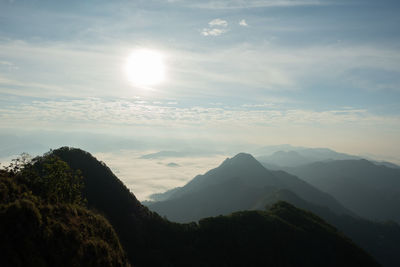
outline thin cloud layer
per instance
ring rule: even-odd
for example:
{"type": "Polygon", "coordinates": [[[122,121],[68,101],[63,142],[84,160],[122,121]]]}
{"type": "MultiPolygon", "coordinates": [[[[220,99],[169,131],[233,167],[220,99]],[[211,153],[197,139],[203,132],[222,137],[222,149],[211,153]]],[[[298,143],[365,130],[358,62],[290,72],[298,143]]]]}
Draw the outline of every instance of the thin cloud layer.
{"type": "Polygon", "coordinates": [[[227,30],[226,29],[214,28],[204,28],[201,33],[202,33],[203,36],[218,36],[222,34],[227,32],[227,30]]]}
{"type": "Polygon", "coordinates": [[[218,27],[216,26],[222,27],[226,27],[228,26],[228,22],[225,20],[218,18],[216,19],[214,19],[208,23],[210,27],[218,27]]]}
{"type": "Polygon", "coordinates": [[[208,24],[210,28],[204,28],[201,32],[203,36],[218,36],[223,34],[227,32],[228,31],[227,26],[228,28],[228,22],[225,20],[218,18],[211,20],[208,24]]]}
{"type": "Polygon", "coordinates": [[[184,127],[186,126],[203,127],[218,125],[255,127],[263,124],[269,127],[273,126],[296,125],[308,126],[316,124],[325,125],[353,124],[363,126],[372,126],[376,124],[390,125],[399,131],[400,118],[395,116],[381,116],[370,114],[367,110],[347,107],[341,109],[317,111],[307,109],[291,108],[283,108],[281,104],[277,106],[263,105],[244,105],[240,107],[229,106],[219,107],[203,107],[199,106],[185,107],[174,105],[152,104],[146,101],[117,99],[108,101],[103,99],[92,98],[76,100],[67,99],[58,101],[44,101],[36,100],[23,105],[9,105],[0,109],[0,119],[4,122],[3,126],[13,127],[22,122],[27,125],[50,126],[54,123],[58,125],[94,125],[100,127],[105,125],[126,126],[138,126],[142,125],[168,127],[172,125],[184,127]]]}
{"type": "Polygon", "coordinates": [[[247,1],[237,0],[214,0],[210,1],[202,1],[191,3],[185,3],[190,6],[203,9],[212,9],[216,10],[220,9],[224,10],[235,9],[262,8],[275,7],[287,7],[310,6],[316,6],[326,4],[326,2],[315,0],[251,0],[247,1]]]}

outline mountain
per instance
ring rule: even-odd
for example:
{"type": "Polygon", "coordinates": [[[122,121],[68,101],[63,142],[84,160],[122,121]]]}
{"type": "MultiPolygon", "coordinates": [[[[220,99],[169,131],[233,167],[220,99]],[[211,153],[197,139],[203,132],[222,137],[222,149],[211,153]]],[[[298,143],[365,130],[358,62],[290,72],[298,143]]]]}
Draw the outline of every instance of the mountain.
{"type": "MultiPolygon", "coordinates": [[[[177,187],[172,189],[165,191],[167,192],[160,193],[156,193],[149,196],[149,198],[153,200],[154,201],[162,201],[167,199],[180,189],[182,187],[177,187]]],[[[151,203],[151,201],[146,201],[149,203],[151,203]]]]}
{"type": "Polygon", "coordinates": [[[393,220],[400,223],[400,169],[385,167],[387,166],[378,165],[366,160],[338,160],[340,161],[322,162],[318,162],[301,166],[289,168],[285,168],[286,171],[298,176],[305,181],[326,192],[333,196],[344,205],[356,213],[364,217],[375,220],[393,220]]]}
{"type": "Polygon", "coordinates": [[[226,216],[220,216],[201,220],[197,223],[183,224],[172,223],[151,212],[139,203],[135,197],[110,170],[104,163],[98,161],[88,153],[81,150],[64,147],[50,152],[70,165],[72,169],[81,171],[84,183],[83,195],[87,198],[88,206],[103,214],[108,219],[115,229],[132,263],[136,266],[261,266],[269,265],[274,266],[379,266],[369,255],[355,245],[351,241],[321,219],[310,213],[283,202],[273,205],[266,211],[245,211],[226,216]]]}
{"type": "Polygon", "coordinates": [[[250,209],[254,202],[264,194],[272,189],[288,189],[295,193],[300,197],[310,202],[319,205],[328,207],[333,211],[339,214],[349,214],[351,213],[330,196],[318,190],[312,186],[292,175],[281,171],[270,171],[263,167],[252,155],[244,153],[240,153],[232,158],[228,158],[218,167],[209,171],[203,175],[199,175],[182,187],[172,193],[168,192],[170,196],[163,201],[150,204],[149,208],[174,221],[187,222],[199,219],[206,216],[213,216],[221,214],[225,214],[243,209],[250,209]]]}
{"type": "Polygon", "coordinates": [[[270,206],[279,201],[286,201],[298,207],[312,212],[320,216],[350,237],[359,245],[376,257],[385,266],[398,266],[400,262],[400,249],[397,245],[400,240],[400,225],[390,223],[378,223],[363,219],[340,208],[332,197],[317,190],[313,187],[294,176],[283,171],[268,171],[249,154],[240,153],[231,159],[225,160],[218,168],[211,170],[203,175],[199,175],[182,188],[176,188],[166,192],[165,197],[161,194],[157,197],[164,200],[148,204],[149,208],[174,221],[186,222],[199,219],[206,216],[215,216],[221,214],[228,214],[235,211],[244,210],[263,210],[266,206],[270,206]]]}
{"type": "Polygon", "coordinates": [[[256,157],[256,158],[260,156],[271,155],[276,152],[281,151],[295,151],[303,149],[305,149],[305,147],[294,146],[287,144],[283,144],[279,145],[272,145],[266,146],[259,148],[251,150],[250,153],[256,157]]]}
{"type": "Polygon", "coordinates": [[[283,167],[293,167],[320,161],[344,160],[355,159],[360,159],[360,157],[337,152],[327,148],[313,148],[297,147],[289,145],[281,145],[277,146],[269,146],[259,149],[255,151],[256,158],[265,166],[272,169],[280,169],[283,167]]]}
{"type": "Polygon", "coordinates": [[[384,161],[372,161],[374,164],[384,166],[391,168],[400,169],[400,166],[390,162],[384,161]]]}
{"type": "Polygon", "coordinates": [[[263,209],[267,206],[271,206],[278,201],[284,201],[292,203],[299,208],[313,212],[337,228],[347,236],[348,236],[357,244],[376,257],[383,266],[390,266],[392,267],[399,266],[400,262],[400,247],[397,245],[400,241],[400,227],[397,223],[389,222],[381,223],[347,215],[338,215],[329,210],[328,208],[315,205],[303,200],[289,190],[276,190],[259,199],[259,202],[254,205],[252,209],[263,209]]]}
{"type": "MultiPolygon", "coordinates": [[[[99,161],[89,153],[83,150],[65,147],[51,151],[51,155],[55,155],[65,162],[74,170],[80,170],[84,179],[84,184],[83,195],[87,201],[88,208],[101,212],[107,218],[116,230],[121,242],[128,254],[129,259],[132,264],[136,266],[157,266],[162,265],[163,261],[169,262],[166,259],[153,257],[159,253],[158,251],[164,240],[157,238],[159,231],[164,231],[166,236],[172,234],[170,229],[171,225],[156,214],[150,211],[140,203],[124,184],[112,173],[111,169],[107,167],[105,163],[99,161]],[[149,240],[155,240],[150,243],[149,240]]],[[[165,250],[165,254],[168,255],[169,250],[165,250]]]]}
{"type": "Polygon", "coordinates": [[[168,167],[172,167],[173,168],[180,167],[180,165],[176,163],[172,162],[169,163],[165,165],[168,167]]]}
{"type": "Polygon", "coordinates": [[[42,162],[20,172],[0,170],[0,249],[1,253],[0,265],[5,267],[10,266],[124,266],[130,266],[125,253],[113,228],[105,218],[97,213],[89,210],[81,203],[75,201],[80,197],[70,198],[78,183],[71,181],[70,186],[65,187],[61,192],[57,189],[65,185],[62,177],[73,178],[67,174],[71,172],[62,161],[46,161],[46,168],[41,169],[40,175],[33,170],[42,162]],[[62,192],[69,192],[63,196],[62,192]],[[59,195],[53,195],[57,191],[59,195]]]}
{"type": "Polygon", "coordinates": [[[296,166],[305,164],[313,162],[311,161],[313,160],[302,155],[295,151],[277,151],[271,155],[265,156],[261,156],[257,157],[257,160],[263,163],[270,164],[277,166],[282,166],[282,164],[284,164],[283,166],[291,166],[289,167],[296,166]]]}
{"type": "Polygon", "coordinates": [[[321,161],[338,160],[359,159],[360,159],[360,157],[343,153],[337,152],[333,150],[326,148],[304,148],[297,151],[297,152],[306,157],[314,161],[321,161]]]}
{"type": "Polygon", "coordinates": [[[196,246],[204,253],[208,263],[204,266],[361,266],[374,264],[369,260],[365,260],[365,255],[361,254],[351,241],[343,236],[334,228],[318,217],[309,212],[297,208],[285,202],[278,202],[270,207],[267,211],[247,211],[237,212],[230,215],[203,219],[199,221],[199,235],[196,240],[196,246]],[[322,247],[323,253],[318,254],[322,247]]]}

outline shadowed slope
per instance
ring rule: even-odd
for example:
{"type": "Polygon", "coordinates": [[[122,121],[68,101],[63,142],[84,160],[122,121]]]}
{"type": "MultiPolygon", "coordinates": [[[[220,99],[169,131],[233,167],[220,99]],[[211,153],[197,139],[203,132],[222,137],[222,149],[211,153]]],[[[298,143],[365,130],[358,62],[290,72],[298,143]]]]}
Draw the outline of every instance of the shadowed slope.
{"type": "Polygon", "coordinates": [[[351,210],[364,217],[376,220],[386,220],[391,219],[400,222],[400,169],[390,168],[384,166],[380,166],[366,160],[339,160],[341,161],[319,162],[293,168],[286,168],[287,171],[298,176],[307,182],[324,191],[330,194],[351,210]]]}
{"type": "Polygon", "coordinates": [[[41,196],[32,194],[32,189],[23,182],[27,179],[21,175],[15,176],[3,171],[0,175],[0,249],[1,253],[0,266],[111,266],[130,266],[124,251],[113,228],[104,217],[91,211],[80,205],[67,203],[62,200],[54,201],[54,199],[50,202],[41,196]]]}

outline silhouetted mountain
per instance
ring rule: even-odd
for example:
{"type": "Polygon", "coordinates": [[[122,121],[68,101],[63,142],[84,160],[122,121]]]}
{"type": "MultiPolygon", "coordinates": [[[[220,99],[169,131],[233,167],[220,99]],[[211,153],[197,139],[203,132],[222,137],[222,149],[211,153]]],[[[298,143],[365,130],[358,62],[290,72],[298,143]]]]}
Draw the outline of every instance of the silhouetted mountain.
{"type": "Polygon", "coordinates": [[[65,181],[61,177],[65,176],[71,178],[68,174],[69,171],[61,161],[56,160],[45,162],[46,168],[36,172],[38,163],[32,168],[17,173],[13,171],[0,171],[0,249],[1,253],[0,266],[119,266],[130,266],[126,256],[112,227],[104,217],[87,209],[81,204],[70,202],[71,198],[64,196],[59,196],[64,192],[72,193],[78,183],[67,181],[71,187],[63,187],[63,191],[59,192],[59,186],[63,186],[65,181]],[[60,194],[53,195],[54,191],[60,194]],[[40,185],[39,189],[34,187],[40,185]]]}
{"type": "MultiPolygon", "coordinates": [[[[149,196],[149,198],[153,200],[154,201],[161,201],[166,200],[171,197],[174,193],[181,189],[181,187],[177,187],[172,189],[165,191],[167,192],[160,193],[156,193],[149,196]]],[[[153,201],[147,201],[150,203],[153,201]]]]}
{"type": "Polygon", "coordinates": [[[224,214],[229,214],[235,211],[248,210],[258,198],[262,195],[264,191],[262,188],[258,189],[247,185],[239,178],[231,178],[221,183],[210,185],[196,191],[191,192],[179,197],[175,197],[162,201],[148,204],[150,209],[166,217],[170,220],[177,222],[186,222],[197,221],[202,218],[224,214]]]}
{"type": "Polygon", "coordinates": [[[341,231],[348,236],[357,244],[376,257],[383,266],[388,266],[395,267],[400,265],[400,248],[398,244],[400,241],[400,227],[398,224],[389,222],[382,223],[378,222],[374,222],[364,219],[347,215],[338,215],[329,210],[328,208],[315,205],[301,199],[291,191],[283,189],[284,190],[276,190],[265,195],[251,208],[256,209],[264,209],[265,206],[270,206],[277,201],[285,201],[294,204],[296,207],[307,210],[319,215],[322,218],[336,227],[341,231]]]}
{"type": "Polygon", "coordinates": [[[245,211],[234,213],[228,216],[221,216],[199,220],[198,230],[200,235],[196,241],[197,247],[204,252],[206,259],[210,264],[205,266],[343,266],[355,266],[372,263],[364,258],[349,240],[345,238],[334,228],[312,213],[298,209],[286,202],[280,202],[270,207],[268,211],[245,211]],[[321,247],[323,252],[319,254],[321,247]],[[343,248],[346,252],[343,255],[343,248]]]}
{"type": "MultiPolygon", "coordinates": [[[[153,266],[162,265],[164,259],[155,257],[158,253],[159,242],[164,242],[164,240],[157,240],[157,236],[159,229],[167,228],[171,226],[159,216],[143,206],[129,190],[112,172],[104,163],[99,161],[90,154],[82,150],[65,147],[52,151],[51,154],[56,155],[68,164],[72,169],[81,171],[84,178],[84,185],[83,195],[87,199],[88,207],[103,213],[116,230],[121,242],[128,254],[130,260],[132,264],[142,266],[153,266]],[[154,239],[154,243],[148,241],[154,239]]],[[[166,230],[166,235],[170,234],[171,230],[166,230]]]]}
{"type": "MultiPolygon", "coordinates": [[[[62,148],[51,152],[67,162],[73,169],[80,169],[84,178],[85,189],[84,194],[87,198],[89,207],[94,208],[106,216],[116,230],[132,262],[137,266],[294,266],[379,266],[376,262],[367,254],[317,216],[284,203],[275,204],[267,211],[249,211],[236,213],[229,216],[221,216],[202,220],[197,224],[178,224],[169,222],[144,208],[122,183],[116,178],[105,164],[98,161],[88,153],[77,149],[62,148]]],[[[254,163],[247,155],[242,155],[249,160],[254,163]]],[[[224,165],[231,165],[228,160],[224,165]]]]}
{"type": "Polygon", "coordinates": [[[374,255],[386,266],[398,266],[400,262],[400,248],[396,245],[400,240],[400,228],[398,224],[377,223],[347,215],[334,212],[323,203],[334,206],[330,196],[322,193],[296,177],[283,171],[269,171],[262,167],[251,155],[242,153],[231,159],[227,159],[217,168],[210,171],[203,175],[197,176],[185,186],[168,191],[167,200],[148,204],[151,209],[175,221],[186,222],[199,219],[206,216],[214,216],[220,214],[227,214],[234,211],[245,210],[264,209],[265,206],[270,206],[279,201],[286,201],[300,208],[311,211],[327,220],[353,239],[362,247],[374,255]],[[267,182],[263,184],[262,177],[266,177],[267,182]],[[256,179],[252,180],[253,175],[256,179]]]}
{"type": "Polygon", "coordinates": [[[391,168],[384,166],[380,166],[366,160],[340,160],[342,161],[319,162],[292,168],[286,168],[286,171],[294,174],[323,191],[330,194],[351,210],[364,217],[376,220],[386,220],[391,219],[400,222],[400,169],[391,168]]]}
{"type": "Polygon", "coordinates": [[[294,176],[281,171],[270,171],[266,169],[250,154],[241,153],[230,159],[227,159],[218,167],[209,171],[203,175],[199,175],[178,190],[176,190],[163,202],[157,202],[149,205],[149,208],[172,220],[182,222],[188,222],[193,220],[197,220],[206,216],[214,216],[244,209],[250,209],[257,197],[261,197],[266,191],[270,191],[270,188],[291,190],[302,198],[310,202],[319,205],[328,207],[338,214],[347,213],[351,213],[327,194],[320,191],[294,176]],[[241,196],[240,201],[238,201],[238,196],[241,196]]]}

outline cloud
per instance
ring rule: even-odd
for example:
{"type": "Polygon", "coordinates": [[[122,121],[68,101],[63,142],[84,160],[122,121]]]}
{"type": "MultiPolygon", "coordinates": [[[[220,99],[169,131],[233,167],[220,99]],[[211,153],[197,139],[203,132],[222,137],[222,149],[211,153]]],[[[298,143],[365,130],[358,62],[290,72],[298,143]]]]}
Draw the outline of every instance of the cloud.
{"type": "MultiPolygon", "coordinates": [[[[97,133],[101,132],[121,136],[128,136],[133,139],[147,138],[153,144],[159,143],[163,140],[171,146],[171,140],[179,139],[179,145],[199,143],[211,139],[218,144],[209,147],[223,146],[225,148],[240,144],[256,144],[261,145],[267,141],[273,143],[288,143],[316,146],[329,146],[335,149],[353,149],[357,151],[373,151],[396,155],[395,147],[400,145],[398,137],[400,133],[400,117],[396,115],[385,115],[373,113],[367,109],[350,107],[320,110],[302,107],[293,108],[293,103],[288,105],[282,104],[277,106],[266,104],[251,103],[244,105],[204,106],[185,103],[179,106],[154,104],[150,101],[144,102],[132,99],[114,99],[84,98],[82,99],[45,100],[24,101],[26,103],[6,103],[0,106],[0,124],[3,128],[20,129],[15,132],[35,130],[46,131],[78,131],[97,133]]],[[[169,159],[167,163],[173,161],[183,166],[180,161],[169,159]]]]}
{"type": "Polygon", "coordinates": [[[341,124],[375,125],[380,123],[394,125],[400,125],[400,116],[380,116],[369,113],[367,109],[346,108],[319,111],[301,108],[286,108],[282,105],[276,106],[269,104],[252,105],[248,104],[240,106],[208,107],[196,105],[187,107],[183,107],[167,105],[156,105],[146,101],[115,99],[111,100],[95,98],[86,99],[38,100],[23,104],[10,104],[0,109],[0,121],[2,125],[10,127],[21,125],[32,125],[38,127],[44,126],[57,128],[61,125],[68,125],[68,127],[79,127],[83,125],[90,125],[98,127],[110,126],[123,127],[149,126],[172,127],[212,127],[217,125],[254,127],[262,123],[272,126],[297,125],[309,126],[316,124],[329,126],[341,124]]]}
{"type": "Polygon", "coordinates": [[[0,75],[0,93],[13,94],[17,95],[50,97],[61,96],[71,97],[76,96],[102,96],[116,93],[123,94],[123,90],[128,90],[132,88],[123,75],[122,67],[124,66],[125,60],[124,56],[128,55],[133,46],[128,47],[101,45],[94,45],[71,43],[47,42],[38,44],[25,41],[4,41],[0,43],[0,58],[8,58],[0,63],[0,71],[2,66],[8,68],[13,67],[15,71],[2,72],[0,75]],[[116,49],[122,49],[116,53],[116,49]]]}
{"type": "MultiPolygon", "coordinates": [[[[340,44],[326,45],[318,45],[298,47],[289,47],[272,44],[237,44],[219,49],[214,48],[200,52],[184,54],[185,61],[193,63],[190,67],[175,70],[179,75],[179,87],[197,89],[196,94],[203,93],[224,97],[241,93],[247,98],[253,97],[254,99],[265,96],[265,90],[279,92],[290,92],[330,86],[339,88],[355,84],[354,78],[368,80],[369,72],[354,72],[353,69],[381,69],[391,73],[391,78],[400,68],[400,56],[397,50],[382,46],[360,45],[344,45],[340,44]],[[263,92],[257,89],[262,88],[263,92]]],[[[396,80],[388,79],[384,84],[387,88],[395,88],[398,84],[396,80]]],[[[380,90],[379,86],[374,90],[380,90]]]]}
{"type": "Polygon", "coordinates": [[[0,61],[0,65],[11,66],[13,66],[13,64],[7,61],[0,61]]]}
{"type": "Polygon", "coordinates": [[[14,63],[6,61],[1,61],[0,59],[0,67],[3,67],[8,70],[17,70],[20,68],[14,64],[14,63]]]}
{"type": "Polygon", "coordinates": [[[308,6],[322,5],[327,3],[322,3],[322,1],[316,0],[250,0],[246,1],[240,0],[214,0],[210,1],[202,1],[194,3],[189,4],[189,6],[204,9],[245,9],[252,8],[285,7],[308,6]]]}
{"type": "Polygon", "coordinates": [[[219,19],[221,18],[217,18],[215,19],[214,19],[208,23],[210,27],[216,27],[218,26],[222,27],[226,27],[228,26],[228,22],[225,20],[219,19]]]}
{"type": "MultiPolygon", "coordinates": [[[[382,90],[389,88],[394,91],[399,91],[398,80],[385,78],[395,76],[400,68],[400,56],[397,50],[383,46],[347,44],[321,45],[290,47],[273,44],[228,44],[222,47],[209,46],[198,49],[161,49],[168,57],[169,78],[167,83],[154,90],[140,91],[130,86],[121,70],[126,56],[132,48],[118,45],[88,46],[78,44],[62,45],[58,43],[32,44],[33,43],[12,41],[0,43],[0,58],[21,67],[18,71],[4,72],[0,74],[0,93],[11,95],[33,97],[40,96],[44,98],[61,97],[130,97],[152,93],[158,97],[179,100],[185,97],[194,97],[198,103],[202,97],[219,97],[226,102],[232,96],[243,94],[245,102],[266,97],[266,92],[289,92],[304,90],[314,86],[322,87],[327,85],[338,87],[345,84],[365,90],[382,90]],[[381,70],[379,79],[384,79],[379,84],[370,82],[372,78],[371,72],[377,73],[381,70]]],[[[219,36],[229,29],[212,29],[206,28],[201,34],[208,37],[219,36]]]]}
{"type": "Polygon", "coordinates": [[[222,34],[227,32],[227,30],[226,29],[212,28],[204,28],[201,33],[204,36],[218,36],[222,34]]]}
{"type": "Polygon", "coordinates": [[[127,150],[102,153],[95,153],[96,158],[106,163],[114,173],[117,173],[118,178],[122,180],[135,195],[140,200],[144,200],[148,199],[149,195],[162,192],[185,184],[198,174],[202,174],[209,170],[218,166],[228,155],[210,155],[206,157],[198,156],[193,156],[182,158],[171,158],[160,160],[139,159],[140,155],[147,151],[127,150]],[[171,161],[179,164],[180,168],[172,168],[168,166],[171,161]]]}
{"type": "Polygon", "coordinates": [[[202,35],[205,36],[218,36],[227,32],[228,22],[225,20],[218,18],[212,20],[208,23],[209,27],[210,28],[204,28],[201,32],[202,35]]]}
{"type": "Polygon", "coordinates": [[[247,27],[248,25],[245,19],[243,19],[239,21],[239,25],[242,26],[247,27]]]}

